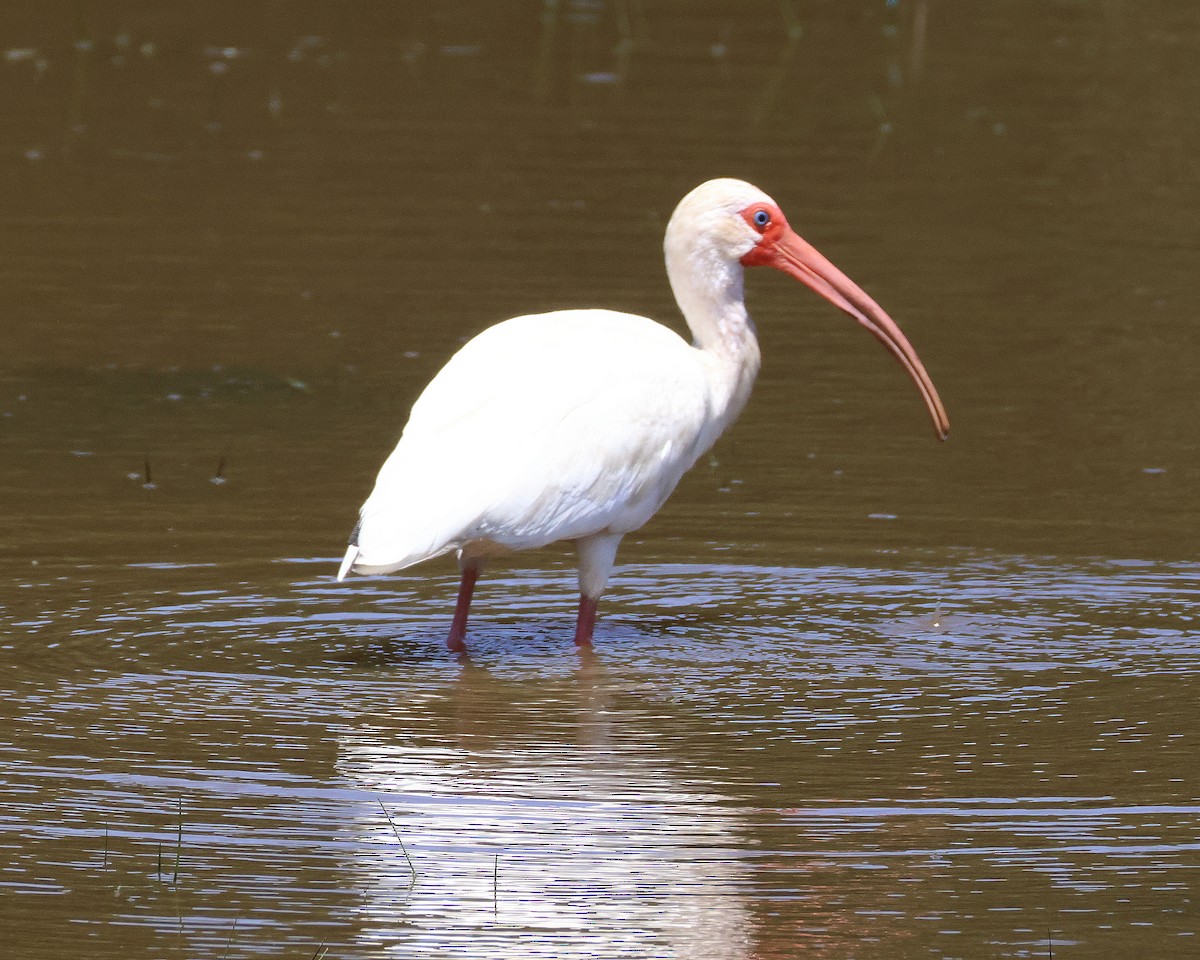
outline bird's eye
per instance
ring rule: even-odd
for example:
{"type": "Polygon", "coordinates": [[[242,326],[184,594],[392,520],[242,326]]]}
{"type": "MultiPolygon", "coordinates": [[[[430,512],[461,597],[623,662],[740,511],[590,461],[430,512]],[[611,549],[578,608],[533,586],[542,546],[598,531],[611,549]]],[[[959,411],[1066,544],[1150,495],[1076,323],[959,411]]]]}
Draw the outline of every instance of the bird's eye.
{"type": "Polygon", "coordinates": [[[770,222],[770,214],[764,209],[760,209],[754,213],[753,218],[754,224],[761,229],[766,227],[770,222]]]}

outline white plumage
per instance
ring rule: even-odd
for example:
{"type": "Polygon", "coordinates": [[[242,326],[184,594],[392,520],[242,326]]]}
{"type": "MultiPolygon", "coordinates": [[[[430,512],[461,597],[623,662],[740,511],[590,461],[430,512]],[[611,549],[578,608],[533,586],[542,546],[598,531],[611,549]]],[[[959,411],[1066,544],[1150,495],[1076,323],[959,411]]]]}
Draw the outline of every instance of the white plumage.
{"type": "Polygon", "coordinates": [[[713,403],[696,350],[666,328],[639,317],[599,310],[558,312],[516,318],[489,329],[464,346],[439,373],[416,402],[400,442],[382,468],[374,491],[362,509],[355,570],[371,573],[390,572],[477,540],[509,549],[538,547],[559,539],[578,539],[604,530],[625,533],[645,523],[703,449],[707,411],[713,403]]]}
{"type": "MultiPolygon", "coordinates": [[[[782,214],[766,194],[738,180],[717,180],[703,184],[682,200],[669,224],[664,244],[669,278],[695,340],[694,345],[648,318],[604,310],[568,310],[513,318],[488,329],[463,346],[432,380],[413,407],[401,439],[381,469],[374,489],[364,506],[339,573],[388,573],[455,549],[464,575],[448,646],[462,650],[468,609],[476,576],[489,555],[574,540],[579,553],[581,602],[576,641],[590,643],[596,603],[607,582],[620,538],[643,525],[659,508],[688,469],[744,407],[759,366],[759,347],[741,295],[743,267],[760,261],[794,275],[872,328],[911,370],[912,350],[892,322],[866,296],[791,232],[782,214]],[[810,253],[822,261],[814,267],[794,262],[810,253]],[[863,316],[863,301],[884,318],[863,316]]],[[[933,387],[918,360],[918,384],[928,399],[933,387]]],[[[929,406],[940,434],[946,431],[939,401],[929,406]]]]}

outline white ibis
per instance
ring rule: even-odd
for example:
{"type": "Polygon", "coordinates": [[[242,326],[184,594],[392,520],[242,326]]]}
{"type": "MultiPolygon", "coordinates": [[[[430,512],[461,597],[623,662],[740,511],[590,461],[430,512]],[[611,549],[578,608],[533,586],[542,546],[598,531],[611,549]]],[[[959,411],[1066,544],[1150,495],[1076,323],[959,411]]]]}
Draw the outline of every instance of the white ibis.
{"type": "Polygon", "coordinates": [[[569,539],[576,542],[580,596],[574,641],[590,646],[599,598],[607,585],[621,538],[646,523],[663,504],[680,479],[744,408],[760,365],[760,351],[743,296],[744,267],[771,266],[799,280],[859,322],[888,348],[917,384],[940,440],[948,436],[949,420],[928,373],[899,327],[870,297],[790,228],[781,210],[766,194],[746,182],[721,178],[699,185],[682,199],[668,223],[664,245],[669,282],[694,339],[691,343],[649,318],[600,309],[568,310],[512,318],[489,328],[460,348],[416,400],[399,443],[381,468],[373,491],[363,505],[338,576],[393,572],[453,550],[457,553],[462,580],[447,644],[452,651],[464,651],[469,606],[481,567],[492,556],[569,539]]]}

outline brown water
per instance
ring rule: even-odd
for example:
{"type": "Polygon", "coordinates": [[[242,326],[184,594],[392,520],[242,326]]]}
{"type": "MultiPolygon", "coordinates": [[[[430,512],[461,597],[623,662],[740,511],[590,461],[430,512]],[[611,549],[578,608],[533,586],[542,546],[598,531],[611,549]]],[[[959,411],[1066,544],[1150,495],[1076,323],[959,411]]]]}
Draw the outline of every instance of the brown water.
{"type": "Polygon", "coordinates": [[[1200,890],[1198,445],[1197,224],[1200,220],[1200,7],[1161,0],[966,5],[917,0],[770,4],[579,0],[522,4],[78,3],[0,9],[0,330],[0,665],[0,923],[9,956],[661,958],[1197,956],[1200,890]],[[572,557],[552,548],[489,571],[476,600],[469,661],[443,650],[456,579],[452,560],[340,585],[332,577],[355,513],[418,391],[461,341],[504,316],[562,306],[608,305],[677,321],[661,266],[661,231],[676,200],[697,181],[739,175],[769,190],[804,234],[878,298],[917,344],[952,414],[952,442],[935,444],[912,384],[856,325],[782,277],[751,275],[748,286],[766,360],[756,395],[739,423],[623,552],[590,658],[574,653],[572,557]]]}

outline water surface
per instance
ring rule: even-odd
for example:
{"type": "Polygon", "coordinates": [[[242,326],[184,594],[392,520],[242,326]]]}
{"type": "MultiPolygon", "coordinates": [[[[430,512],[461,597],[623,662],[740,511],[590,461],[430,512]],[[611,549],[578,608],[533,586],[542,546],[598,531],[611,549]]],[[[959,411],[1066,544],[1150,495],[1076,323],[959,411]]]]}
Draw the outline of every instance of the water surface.
{"type": "Polygon", "coordinates": [[[383,5],[78,4],[53,12],[18,3],[2,12],[0,303],[6,347],[0,359],[0,684],[0,925],[21,956],[583,957],[636,958],[1191,956],[1199,926],[1195,680],[1198,648],[1196,282],[1197,12],[1167,3],[1020,3],[982,12],[928,2],[450,4],[430,11],[383,5]],[[446,558],[391,578],[333,580],[355,511],[421,387],[462,341],[505,315],[596,304],[677,321],[661,266],[662,227],[682,192],[718,174],[749,178],[777,198],[796,227],[884,304],[916,343],[952,414],[953,440],[936,445],[912,385],[869,337],[805,291],[773,275],[747,278],[766,363],[747,412],[648,526],[625,542],[591,657],[571,649],[574,576],[569,552],[551,548],[491,568],[479,588],[466,660],[443,650],[456,577],[446,558]]]}

